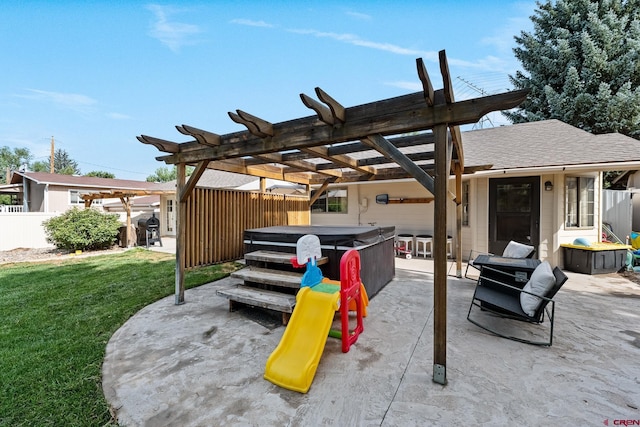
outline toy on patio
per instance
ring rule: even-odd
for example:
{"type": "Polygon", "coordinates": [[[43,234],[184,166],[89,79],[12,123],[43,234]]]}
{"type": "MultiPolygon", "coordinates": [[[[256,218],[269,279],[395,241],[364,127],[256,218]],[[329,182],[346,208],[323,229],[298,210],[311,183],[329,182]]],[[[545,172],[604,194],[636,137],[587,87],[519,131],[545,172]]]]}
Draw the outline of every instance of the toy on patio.
{"type": "Polygon", "coordinates": [[[396,242],[394,248],[397,257],[399,255],[404,255],[406,259],[410,260],[411,258],[412,260],[412,251],[407,242],[403,242],[400,241],[396,242]]]}
{"type": "Polygon", "coordinates": [[[628,252],[627,262],[627,266],[628,270],[632,270],[636,272],[640,272],[640,233],[632,231],[628,238],[628,243],[631,247],[628,252]]]}
{"type": "Polygon", "coordinates": [[[340,281],[332,281],[317,275],[319,271],[315,261],[321,257],[321,250],[318,237],[314,235],[307,235],[300,238],[297,245],[297,255],[294,266],[306,265],[307,271],[303,276],[301,287],[296,297],[296,306],[279,344],[267,359],[264,378],[277,385],[291,390],[306,393],[310,387],[314,377],[328,336],[339,337],[342,341],[342,351],[346,353],[357,340],[363,329],[363,320],[368,302],[366,292],[360,278],[360,257],[358,252],[353,249],[346,252],[342,257],[340,263],[340,281]],[[332,331],[331,328],[336,310],[340,310],[341,331],[332,331]],[[349,330],[349,312],[352,307],[356,314],[356,327],[349,330]]]}

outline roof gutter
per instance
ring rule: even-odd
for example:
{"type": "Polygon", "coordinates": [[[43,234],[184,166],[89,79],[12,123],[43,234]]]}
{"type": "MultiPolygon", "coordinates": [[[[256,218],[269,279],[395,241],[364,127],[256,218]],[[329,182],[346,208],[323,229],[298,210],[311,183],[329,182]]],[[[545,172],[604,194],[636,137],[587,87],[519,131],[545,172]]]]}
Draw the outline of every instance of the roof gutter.
{"type": "Polygon", "coordinates": [[[474,174],[466,175],[467,178],[500,176],[507,175],[547,174],[552,173],[578,172],[585,171],[608,171],[627,170],[640,169],[640,161],[635,161],[631,162],[598,163],[571,165],[548,166],[538,167],[516,168],[504,169],[488,170],[476,172],[474,174]]]}

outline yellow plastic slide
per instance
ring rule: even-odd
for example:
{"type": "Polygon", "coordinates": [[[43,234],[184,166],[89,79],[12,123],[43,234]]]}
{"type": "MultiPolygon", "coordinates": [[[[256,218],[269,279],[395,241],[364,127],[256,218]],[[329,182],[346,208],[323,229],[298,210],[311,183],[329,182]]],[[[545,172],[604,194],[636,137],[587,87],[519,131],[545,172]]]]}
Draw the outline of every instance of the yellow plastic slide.
{"type": "Polygon", "coordinates": [[[317,292],[308,287],[302,287],[296,297],[296,306],[279,344],[267,360],[264,378],[278,386],[306,394],[310,387],[316,372],[333,320],[335,312],[339,307],[339,292],[332,293],[317,292]]]}

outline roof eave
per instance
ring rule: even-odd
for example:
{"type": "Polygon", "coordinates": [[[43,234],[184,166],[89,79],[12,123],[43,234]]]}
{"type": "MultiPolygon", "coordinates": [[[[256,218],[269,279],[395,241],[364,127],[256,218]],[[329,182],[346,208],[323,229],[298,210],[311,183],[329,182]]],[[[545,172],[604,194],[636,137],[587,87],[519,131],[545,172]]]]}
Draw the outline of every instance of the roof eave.
{"type": "Polygon", "coordinates": [[[611,171],[630,170],[640,168],[640,160],[636,161],[626,162],[596,163],[569,165],[542,166],[538,167],[508,168],[479,171],[473,174],[465,175],[465,178],[474,178],[510,175],[541,174],[572,172],[605,171],[611,171]]]}

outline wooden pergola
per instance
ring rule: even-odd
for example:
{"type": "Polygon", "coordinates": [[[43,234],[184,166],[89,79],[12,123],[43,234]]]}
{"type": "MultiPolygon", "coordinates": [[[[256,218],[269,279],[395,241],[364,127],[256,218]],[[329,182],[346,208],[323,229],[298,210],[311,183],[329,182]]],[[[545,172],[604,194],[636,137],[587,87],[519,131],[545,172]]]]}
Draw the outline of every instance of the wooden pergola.
{"type": "Polygon", "coordinates": [[[172,194],[173,190],[113,190],[109,191],[100,191],[81,195],[82,200],[83,198],[85,208],[90,208],[94,200],[117,198],[119,198],[126,213],[126,238],[127,246],[130,246],[132,236],[130,235],[131,225],[131,199],[135,197],[142,196],[172,194]]]}
{"type": "MultiPolygon", "coordinates": [[[[476,170],[465,169],[462,140],[459,126],[477,122],[489,112],[513,108],[525,99],[527,91],[522,90],[455,102],[445,50],[438,52],[443,88],[435,91],[422,59],[416,59],[417,74],[424,90],[415,93],[347,108],[320,88],[314,89],[318,100],[304,94],[300,95],[303,104],[314,111],[314,115],[278,123],[273,123],[240,110],[228,113],[231,120],[246,127],[244,131],[221,135],[186,125],[175,126],[181,134],[193,137],[190,141],[179,143],[143,135],[137,137],[140,142],[151,145],[168,154],[157,159],[178,166],[177,195],[178,200],[176,264],[176,304],[184,303],[184,268],[182,260],[185,246],[184,216],[186,201],[203,172],[209,168],[289,181],[309,185],[320,185],[316,198],[332,183],[356,182],[413,178],[434,195],[434,226],[433,243],[434,271],[434,382],[446,384],[447,254],[447,201],[453,199],[457,206],[457,243],[461,240],[462,197],[462,173],[472,173],[476,170]],[[196,166],[193,174],[186,181],[185,170],[186,165],[196,166]],[[455,194],[449,191],[449,176],[455,175],[455,194]]],[[[456,256],[458,277],[461,271],[461,249],[458,243],[456,256]]]]}

